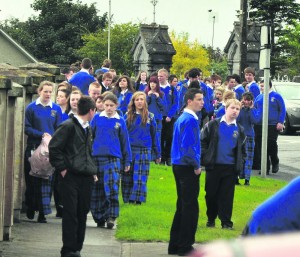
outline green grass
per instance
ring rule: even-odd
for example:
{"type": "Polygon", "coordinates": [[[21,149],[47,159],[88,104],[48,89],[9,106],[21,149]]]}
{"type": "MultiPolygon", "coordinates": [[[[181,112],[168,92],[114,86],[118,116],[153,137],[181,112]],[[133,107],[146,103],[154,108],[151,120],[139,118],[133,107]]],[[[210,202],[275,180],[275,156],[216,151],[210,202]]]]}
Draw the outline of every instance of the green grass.
{"type": "MultiPolygon", "coordinates": [[[[148,181],[148,191],[147,202],[141,206],[135,205],[123,204],[121,195],[120,198],[120,216],[118,219],[118,225],[116,233],[116,237],[120,240],[137,241],[168,241],[171,224],[175,210],[176,194],[175,182],[172,171],[170,167],[152,164],[148,181]]],[[[204,242],[224,238],[233,238],[239,236],[250,217],[253,210],[266,199],[284,186],[286,182],[268,178],[264,179],[260,177],[252,177],[250,182],[252,186],[236,186],[233,212],[232,219],[234,223],[234,230],[230,231],[221,229],[220,221],[216,219],[216,228],[206,228],[206,223],[207,219],[206,215],[205,194],[204,188],[205,180],[204,172],[201,176],[199,201],[200,209],[200,213],[196,238],[196,242],[204,242]]]]}

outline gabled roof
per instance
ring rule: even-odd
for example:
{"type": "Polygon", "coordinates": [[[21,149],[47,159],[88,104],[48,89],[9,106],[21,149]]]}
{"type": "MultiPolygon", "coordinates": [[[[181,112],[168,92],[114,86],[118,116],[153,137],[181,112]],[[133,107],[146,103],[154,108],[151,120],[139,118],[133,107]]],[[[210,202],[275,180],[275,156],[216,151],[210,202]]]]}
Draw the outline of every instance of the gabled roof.
{"type": "Polygon", "coordinates": [[[145,24],[141,24],[140,27],[140,32],[131,50],[132,54],[133,53],[139,44],[141,40],[143,41],[145,46],[148,54],[156,54],[158,53],[174,55],[176,52],[174,48],[168,33],[168,26],[164,25],[159,25],[155,23],[153,23],[149,25],[145,24]]]}
{"type": "Polygon", "coordinates": [[[0,30],[0,35],[7,39],[11,44],[15,47],[31,61],[36,63],[37,62],[39,61],[36,59],[28,52],[14,40],[6,33],[1,29],[0,30]]]}

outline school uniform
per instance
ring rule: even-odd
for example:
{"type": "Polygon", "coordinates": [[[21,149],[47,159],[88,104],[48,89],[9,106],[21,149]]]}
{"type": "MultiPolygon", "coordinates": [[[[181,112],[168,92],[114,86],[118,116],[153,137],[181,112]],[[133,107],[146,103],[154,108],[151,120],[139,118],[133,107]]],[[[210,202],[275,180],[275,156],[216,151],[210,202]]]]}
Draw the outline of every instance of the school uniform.
{"type": "Polygon", "coordinates": [[[95,78],[91,75],[89,73],[87,70],[82,69],[82,70],[73,75],[71,79],[70,78],[69,83],[75,86],[77,86],[84,95],[88,95],[88,93],[89,85],[93,82],[95,82],[95,78]]]}
{"type": "Polygon", "coordinates": [[[240,84],[234,87],[234,91],[236,95],[236,100],[237,98],[240,102],[241,101],[243,93],[245,93],[245,90],[243,86],[241,85],[243,84],[240,84]]]}
{"type": "Polygon", "coordinates": [[[200,168],[200,158],[201,154],[200,137],[200,130],[197,115],[192,111],[188,109],[184,109],[184,111],[177,120],[174,125],[174,130],[171,155],[172,158],[173,172],[176,184],[177,194],[177,198],[176,211],[174,216],[170,233],[170,239],[168,249],[168,253],[171,254],[186,255],[193,249],[192,245],[195,243],[195,234],[197,229],[199,213],[198,197],[199,193],[199,175],[196,175],[194,171],[200,168]]]}
{"type": "Polygon", "coordinates": [[[120,94],[119,92],[117,96],[118,98],[118,104],[119,102],[118,110],[122,111],[122,112],[124,116],[127,111],[128,107],[128,105],[133,95],[133,92],[132,92],[127,89],[123,92],[121,90],[120,94]]]}
{"type": "Polygon", "coordinates": [[[28,159],[31,155],[31,152],[37,148],[40,144],[42,139],[42,135],[46,132],[53,135],[58,126],[61,122],[62,118],[62,112],[60,106],[50,101],[45,107],[41,102],[39,97],[37,100],[33,102],[28,105],[25,111],[25,134],[28,136],[27,141],[27,146],[25,152],[24,167],[26,188],[25,193],[25,203],[30,211],[37,211],[46,215],[51,213],[50,203],[51,199],[52,189],[52,175],[49,179],[45,179],[34,177],[29,174],[31,167],[28,159]]]}
{"type": "Polygon", "coordinates": [[[141,83],[135,83],[135,90],[138,91],[144,92],[147,86],[147,82],[145,83],[139,82],[141,83]]]}
{"type": "MultiPolygon", "coordinates": [[[[286,113],[286,109],[284,101],[281,95],[274,91],[270,91],[269,96],[269,105],[268,128],[268,141],[267,152],[268,156],[267,161],[267,171],[268,173],[272,164],[272,171],[278,172],[279,159],[278,156],[278,148],[277,141],[279,133],[276,127],[278,123],[284,123],[286,113]]],[[[258,123],[256,127],[256,141],[255,141],[257,145],[255,153],[256,162],[260,167],[261,157],[262,131],[262,119],[258,123]]],[[[261,94],[255,99],[254,106],[259,112],[263,113],[263,100],[264,94],[261,94]]]]}
{"type": "MultiPolygon", "coordinates": [[[[130,171],[122,173],[122,194],[124,203],[131,202],[140,202],[138,203],[146,202],[147,192],[147,182],[149,174],[150,163],[151,159],[151,151],[152,149],[154,154],[153,159],[157,159],[160,158],[160,150],[158,138],[156,132],[156,124],[154,116],[152,113],[149,113],[148,118],[147,124],[145,125],[142,124],[142,119],[141,115],[137,113],[132,125],[127,124],[128,128],[129,137],[132,154],[132,163],[130,171]]],[[[125,115],[124,119],[126,120],[127,116],[125,115]]]]}
{"type": "Polygon", "coordinates": [[[250,82],[247,86],[248,86],[248,91],[252,93],[254,97],[255,100],[257,96],[260,95],[260,89],[258,85],[255,81],[250,82]]]}
{"type": "Polygon", "coordinates": [[[91,122],[91,125],[94,137],[93,149],[92,154],[96,162],[98,171],[97,170],[98,181],[93,185],[91,204],[91,212],[96,223],[102,223],[109,218],[117,218],[119,215],[119,189],[120,173],[126,166],[130,166],[132,156],[131,151],[127,128],[124,119],[117,113],[112,117],[108,117],[105,111],[102,111],[99,115],[95,116],[91,122]]]}
{"type": "Polygon", "coordinates": [[[178,95],[177,90],[173,87],[168,84],[164,86],[160,85],[161,90],[164,94],[165,95],[166,103],[163,113],[161,140],[162,165],[165,162],[169,163],[168,160],[170,160],[170,156],[172,140],[173,129],[174,119],[176,115],[178,108],[177,110],[178,104],[178,95]],[[166,122],[167,117],[171,118],[171,122],[166,122]]]}
{"type": "Polygon", "coordinates": [[[244,132],[246,136],[246,156],[244,168],[242,172],[240,174],[240,178],[244,178],[249,181],[251,176],[253,161],[254,154],[255,140],[254,124],[256,124],[261,118],[261,114],[258,110],[254,108],[242,107],[238,116],[237,120],[244,128],[244,132]]]}

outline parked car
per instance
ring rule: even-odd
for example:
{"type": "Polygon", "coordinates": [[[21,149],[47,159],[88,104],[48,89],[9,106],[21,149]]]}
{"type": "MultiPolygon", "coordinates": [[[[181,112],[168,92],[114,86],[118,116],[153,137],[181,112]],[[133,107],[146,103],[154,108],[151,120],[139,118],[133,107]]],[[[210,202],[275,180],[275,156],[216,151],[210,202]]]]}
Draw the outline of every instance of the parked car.
{"type": "Polygon", "coordinates": [[[282,132],[279,133],[285,135],[294,133],[298,130],[300,130],[300,83],[292,82],[272,82],[273,86],[273,89],[280,94],[283,98],[285,102],[286,108],[286,117],[284,123],[284,128],[282,132]]]}

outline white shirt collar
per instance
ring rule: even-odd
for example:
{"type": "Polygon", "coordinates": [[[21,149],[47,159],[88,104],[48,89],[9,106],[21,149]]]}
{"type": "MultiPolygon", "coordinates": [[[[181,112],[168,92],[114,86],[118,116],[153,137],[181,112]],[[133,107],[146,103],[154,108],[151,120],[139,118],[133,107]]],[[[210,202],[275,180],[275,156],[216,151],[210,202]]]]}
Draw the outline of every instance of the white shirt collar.
{"type": "Polygon", "coordinates": [[[51,100],[45,105],[41,102],[40,97],[36,100],[36,105],[39,105],[40,104],[44,106],[44,107],[49,106],[52,108],[53,106],[53,102],[51,100]]]}
{"type": "Polygon", "coordinates": [[[87,121],[83,121],[78,115],[74,115],[74,116],[78,121],[80,124],[84,129],[88,127],[89,127],[89,122],[87,121]]]}
{"type": "Polygon", "coordinates": [[[109,118],[113,118],[120,119],[120,117],[118,113],[117,112],[111,117],[108,116],[106,112],[107,111],[102,111],[99,115],[99,116],[103,116],[109,118]]]}
{"type": "Polygon", "coordinates": [[[237,124],[236,120],[235,120],[228,124],[225,118],[225,115],[223,115],[220,121],[220,122],[224,122],[223,121],[227,124],[230,125],[235,124],[233,125],[237,126],[237,124]]]}
{"type": "Polygon", "coordinates": [[[212,85],[211,84],[207,84],[207,86],[213,90],[214,89],[212,85]]]}
{"type": "Polygon", "coordinates": [[[234,91],[235,90],[238,88],[242,87],[242,84],[238,84],[238,85],[234,87],[234,91]]]}
{"type": "Polygon", "coordinates": [[[198,117],[195,112],[187,108],[185,108],[184,111],[185,112],[190,114],[193,115],[196,120],[198,120],[198,117]]]}
{"type": "Polygon", "coordinates": [[[256,83],[254,79],[253,81],[252,81],[246,85],[248,86],[248,87],[254,83],[256,83]]]}
{"type": "Polygon", "coordinates": [[[83,68],[79,71],[84,72],[85,72],[89,74],[90,76],[89,70],[83,68]]]}
{"type": "Polygon", "coordinates": [[[128,88],[120,92],[123,96],[124,95],[127,93],[128,89],[128,88]]]}
{"type": "Polygon", "coordinates": [[[160,83],[160,87],[164,89],[169,86],[171,85],[168,83],[165,85],[161,85],[160,83]]]}

